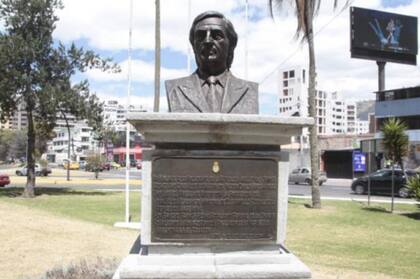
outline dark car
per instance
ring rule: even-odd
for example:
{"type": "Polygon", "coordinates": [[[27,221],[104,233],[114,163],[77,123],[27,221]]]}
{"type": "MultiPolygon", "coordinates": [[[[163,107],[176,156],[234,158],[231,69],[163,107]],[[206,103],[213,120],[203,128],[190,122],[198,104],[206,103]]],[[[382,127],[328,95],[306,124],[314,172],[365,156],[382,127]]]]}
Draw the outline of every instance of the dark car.
{"type": "Polygon", "coordinates": [[[0,187],[3,187],[9,184],[10,184],[10,178],[9,176],[4,174],[0,174],[0,187]]]}
{"type": "MultiPolygon", "coordinates": [[[[131,159],[130,162],[130,167],[135,167],[137,166],[136,161],[136,160],[131,159]]],[[[126,161],[124,160],[123,160],[118,163],[122,166],[120,167],[125,167],[126,165],[126,161]]]]}
{"type": "MultiPolygon", "coordinates": [[[[370,182],[370,190],[372,194],[381,194],[390,195],[392,191],[392,169],[382,169],[369,174],[370,182]]],[[[405,198],[409,197],[410,195],[409,189],[406,187],[407,177],[415,176],[417,172],[408,170],[404,172],[399,169],[394,170],[394,193],[400,197],[405,198]]],[[[351,189],[354,193],[359,194],[363,194],[367,193],[368,189],[368,177],[367,175],[356,179],[352,182],[351,189]]]]}

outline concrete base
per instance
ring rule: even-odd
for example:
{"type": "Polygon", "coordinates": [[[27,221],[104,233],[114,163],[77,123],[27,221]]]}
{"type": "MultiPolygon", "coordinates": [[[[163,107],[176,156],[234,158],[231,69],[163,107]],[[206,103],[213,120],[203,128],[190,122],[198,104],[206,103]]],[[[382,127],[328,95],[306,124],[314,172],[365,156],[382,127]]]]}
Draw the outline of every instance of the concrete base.
{"type": "Polygon", "coordinates": [[[144,255],[128,255],[122,262],[114,275],[113,279],[198,279],[211,278],[215,279],[224,278],[254,278],[259,279],[274,278],[278,279],[301,278],[311,278],[311,273],[308,267],[295,256],[285,250],[279,250],[241,251],[214,253],[201,252],[197,253],[169,254],[164,253],[144,255]]]}
{"type": "Polygon", "coordinates": [[[114,222],[114,227],[122,228],[126,228],[130,229],[139,230],[141,229],[141,222],[116,222],[115,224],[114,222]]]}

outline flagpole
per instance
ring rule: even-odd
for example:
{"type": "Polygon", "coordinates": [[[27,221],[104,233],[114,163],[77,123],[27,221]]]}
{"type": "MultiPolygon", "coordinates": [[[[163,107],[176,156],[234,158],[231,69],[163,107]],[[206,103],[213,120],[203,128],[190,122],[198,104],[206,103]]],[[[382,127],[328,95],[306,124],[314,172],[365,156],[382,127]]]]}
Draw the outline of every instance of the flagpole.
{"type": "MultiPolygon", "coordinates": [[[[129,201],[129,191],[130,187],[129,183],[130,175],[130,125],[128,121],[128,116],[126,118],[126,164],[125,187],[125,222],[128,223],[130,222],[129,201]]],[[[133,9],[133,0],[130,0],[129,21],[129,36],[128,59],[128,69],[127,67],[128,75],[128,85],[127,94],[126,115],[128,115],[130,108],[131,83],[131,70],[132,48],[132,31],[133,9]]]]}
{"type": "MultiPolygon", "coordinates": [[[[187,73],[190,74],[191,72],[191,48],[189,42],[187,44],[187,73]]],[[[188,19],[187,27],[188,29],[188,25],[191,23],[191,0],[188,0],[188,12],[187,21],[188,19]]]]}
{"type": "Polygon", "coordinates": [[[245,48],[244,46],[245,52],[245,58],[244,56],[245,62],[245,79],[248,79],[248,0],[246,0],[245,3],[245,48]]]}

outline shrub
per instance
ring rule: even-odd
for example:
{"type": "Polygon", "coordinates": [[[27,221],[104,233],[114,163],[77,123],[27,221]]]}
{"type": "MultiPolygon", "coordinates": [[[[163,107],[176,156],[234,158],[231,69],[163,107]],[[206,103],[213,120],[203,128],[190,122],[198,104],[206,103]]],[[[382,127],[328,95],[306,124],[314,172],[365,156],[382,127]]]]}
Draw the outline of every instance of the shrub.
{"type": "Polygon", "coordinates": [[[420,201],[420,174],[419,174],[415,176],[414,176],[409,179],[407,184],[410,190],[413,194],[416,199],[420,201]]]}
{"type": "Polygon", "coordinates": [[[53,269],[48,271],[41,277],[38,279],[111,279],[118,265],[116,259],[109,259],[97,258],[95,262],[89,263],[85,259],[76,264],[71,264],[66,267],[57,267],[53,269]]]}

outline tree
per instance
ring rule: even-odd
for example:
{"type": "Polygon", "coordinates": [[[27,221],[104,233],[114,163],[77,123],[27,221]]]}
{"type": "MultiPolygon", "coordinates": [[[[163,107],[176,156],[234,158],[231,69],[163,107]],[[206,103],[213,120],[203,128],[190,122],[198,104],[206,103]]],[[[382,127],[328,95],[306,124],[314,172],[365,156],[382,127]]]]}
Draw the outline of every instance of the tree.
{"type": "MultiPolygon", "coordinates": [[[[285,3],[292,3],[297,20],[296,39],[302,38],[300,39],[308,44],[309,60],[308,104],[309,106],[309,117],[314,118],[315,124],[309,128],[309,133],[311,166],[312,200],[312,208],[321,208],[321,204],[319,184],[319,161],[318,138],[318,130],[316,112],[316,63],[314,46],[314,42],[313,19],[316,15],[320,6],[321,0],[288,0],[269,0],[269,8],[272,19],[274,16],[273,12],[275,8],[282,10],[285,3]]],[[[337,5],[338,0],[334,0],[334,9],[337,5]]],[[[345,1],[347,7],[349,1],[345,1]]]]}
{"type": "Polygon", "coordinates": [[[103,163],[105,162],[104,158],[98,152],[87,157],[86,160],[87,161],[86,170],[94,172],[95,176],[95,179],[98,179],[99,172],[102,170],[103,163]]]}
{"type": "Polygon", "coordinates": [[[0,120],[4,120],[10,117],[17,108],[18,104],[23,104],[26,110],[28,123],[27,134],[27,158],[28,170],[27,181],[23,197],[35,197],[35,175],[34,171],[35,163],[35,151],[36,135],[40,133],[47,134],[51,132],[55,125],[59,113],[63,112],[72,114],[78,118],[87,118],[95,127],[100,124],[100,114],[102,105],[98,101],[95,95],[90,94],[87,81],[83,81],[72,85],[71,78],[76,72],[83,72],[89,69],[96,68],[104,71],[118,69],[109,59],[103,59],[93,52],[82,48],[78,48],[73,44],[69,47],[65,47],[62,43],[53,39],[52,35],[58,18],[55,14],[55,10],[63,7],[61,0],[0,0],[0,14],[4,22],[4,32],[0,32],[0,120]]]}
{"type": "Polygon", "coordinates": [[[390,160],[394,165],[397,164],[403,169],[403,157],[407,155],[409,142],[408,137],[406,134],[407,127],[404,122],[403,122],[397,118],[389,118],[383,125],[381,129],[382,134],[383,138],[383,145],[385,150],[385,154],[386,158],[390,160]]]}
{"type": "Polygon", "coordinates": [[[391,212],[393,212],[394,206],[394,171],[395,165],[399,165],[403,171],[403,158],[406,154],[407,156],[409,139],[405,132],[407,130],[407,126],[403,122],[396,118],[388,118],[384,123],[381,129],[383,139],[383,145],[385,152],[385,157],[391,161],[392,167],[392,187],[391,191],[392,197],[391,208],[391,212]]]}
{"type": "Polygon", "coordinates": [[[10,156],[10,148],[14,138],[13,131],[11,130],[0,130],[0,161],[5,161],[9,159],[11,159],[10,156]]]}

